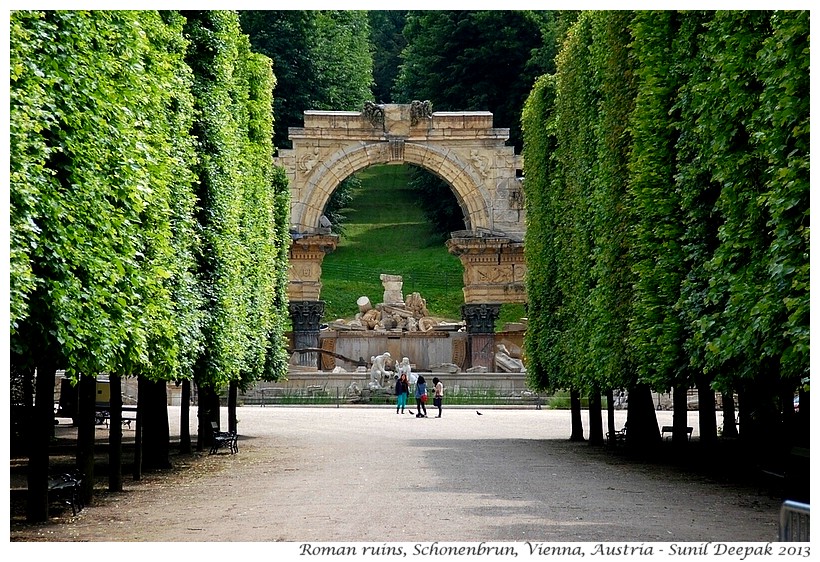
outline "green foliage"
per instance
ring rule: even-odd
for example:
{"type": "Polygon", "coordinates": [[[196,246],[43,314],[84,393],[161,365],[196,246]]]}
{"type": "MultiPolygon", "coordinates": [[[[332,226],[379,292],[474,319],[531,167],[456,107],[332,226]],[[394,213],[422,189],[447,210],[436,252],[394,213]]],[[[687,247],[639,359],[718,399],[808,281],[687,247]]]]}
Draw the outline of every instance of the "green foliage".
{"type": "Polygon", "coordinates": [[[248,10],[240,12],[240,19],[243,31],[248,35],[254,51],[266,55],[272,60],[273,72],[276,77],[276,94],[274,98],[274,112],[276,119],[274,126],[274,147],[289,148],[288,128],[301,126],[303,121],[303,112],[311,107],[313,96],[313,80],[305,80],[305,77],[314,76],[314,54],[310,46],[313,35],[314,12],[291,10],[270,10],[262,11],[248,10]]]}
{"type": "Polygon", "coordinates": [[[524,343],[529,388],[540,390],[552,389],[563,376],[564,362],[558,339],[562,330],[561,315],[562,293],[557,284],[559,278],[557,225],[560,217],[553,200],[558,192],[551,187],[558,182],[554,151],[556,143],[555,132],[555,99],[556,81],[553,75],[545,75],[537,80],[524,107],[522,126],[525,141],[523,154],[525,167],[523,187],[527,214],[527,228],[525,238],[525,259],[528,267],[525,282],[528,298],[528,325],[524,343]]]}
{"type": "Polygon", "coordinates": [[[174,11],[13,12],[12,16],[11,99],[11,288],[13,349],[24,361],[34,365],[38,354],[58,355],[69,374],[114,372],[160,379],[189,378],[195,365],[201,367],[199,381],[218,384],[242,374],[248,379],[280,376],[286,365],[282,342],[286,303],[289,193],[283,175],[272,170],[272,93],[274,82],[269,59],[251,53],[235,12],[189,12],[186,19],[174,11]]]}
{"type": "Polygon", "coordinates": [[[458,202],[457,198],[453,191],[452,187],[439,177],[421,168],[413,166],[410,170],[409,186],[415,191],[419,204],[423,211],[434,232],[438,234],[442,241],[448,239],[451,232],[465,229],[465,214],[458,202]]]}
{"type": "Polygon", "coordinates": [[[182,12],[186,19],[185,32],[191,42],[186,59],[194,74],[193,92],[196,102],[196,118],[193,128],[200,160],[195,169],[199,181],[198,196],[199,202],[198,215],[201,243],[198,254],[199,276],[205,300],[205,317],[203,327],[206,342],[194,376],[198,384],[217,387],[239,377],[245,358],[244,318],[247,308],[242,266],[248,259],[241,235],[243,191],[239,120],[244,100],[234,77],[238,63],[238,22],[234,13],[220,11],[182,12]]]}
{"type": "Polygon", "coordinates": [[[809,169],[808,12],[583,12],[570,29],[558,58],[556,76],[544,76],[535,83],[523,115],[525,183],[528,225],[526,241],[529,330],[525,342],[529,375],[535,388],[599,384],[603,387],[645,382],[657,388],[691,385],[695,377],[725,391],[742,387],[764,397],[795,388],[808,373],[809,169]]]}
{"type": "Polygon", "coordinates": [[[556,109],[555,128],[557,140],[555,155],[561,189],[555,196],[556,229],[560,234],[557,253],[559,273],[557,285],[563,296],[561,316],[573,319],[564,323],[559,342],[566,364],[562,388],[582,388],[596,377],[588,358],[592,326],[590,317],[594,242],[592,227],[593,223],[592,190],[597,174],[597,143],[596,128],[600,95],[589,49],[592,38],[592,13],[584,12],[568,33],[562,50],[557,59],[556,109]]]}
{"type": "Polygon", "coordinates": [[[807,376],[809,363],[809,254],[810,147],[809,128],[809,11],[789,12],[774,12],[771,17],[772,33],[764,40],[759,57],[759,74],[764,85],[757,112],[751,126],[757,149],[764,160],[765,189],[761,202],[768,217],[766,227],[771,234],[771,240],[765,250],[765,285],[760,289],[753,326],[760,330],[765,354],[779,360],[782,376],[791,378],[807,376]]]}
{"type": "Polygon", "coordinates": [[[12,76],[12,100],[17,100],[16,82],[26,91],[29,105],[13,106],[13,131],[21,133],[12,149],[24,149],[32,158],[13,177],[12,190],[17,209],[27,212],[32,229],[20,231],[38,235],[11,253],[17,257],[26,246],[35,284],[29,295],[29,309],[15,346],[22,353],[51,349],[62,355],[68,373],[139,372],[158,377],[171,377],[176,359],[176,326],[169,287],[176,272],[169,207],[169,193],[175,181],[185,181],[184,150],[174,144],[174,124],[164,110],[184,86],[185,76],[177,74],[178,55],[162,48],[173,34],[155,12],[76,12],[16,12],[12,19],[21,27],[13,27],[22,41],[12,76]],[[32,189],[38,189],[36,207],[30,207],[32,189]],[[29,120],[37,114],[41,122],[36,126],[29,120]],[[38,78],[46,90],[33,86],[38,78]]]}
{"type": "MultiPolygon", "coordinates": [[[[700,320],[699,326],[705,336],[708,366],[737,365],[734,374],[748,378],[770,369],[771,360],[782,364],[782,375],[797,378],[807,372],[808,300],[808,66],[808,15],[803,13],[733,12],[716,14],[710,23],[704,46],[711,70],[702,86],[714,99],[719,94],[726,102],[703,108],[709,119],[698,122],[710,149],[706,163],[721,189],[715,205],[722,220],[717,235],[719,243],[705,267],[711,277],[706,299],[714,311],[700,320]]],[[[727,384],[725,376],[719,383],[727,384]]]]}
{"type": "Polygon", "coordinates": [[[205,345],[196,366],[195,378],[199,384],[219,388],[231,380],[240,380],[242,386],[260,378],[276,378],[282,375],[286,364],[281,346],[286,308],[286,255],[289,239],[286,233],[289,201],[283,174],[273,169],[272,91],[275,82],[268,57],[251,53],[249,39],[240,32],[238,16],[233,12],[186,12],[186,33],[192,38],[187,61],[193,69],[197,116],[193,129],[199,143],[200,164],[195,170],[199,178],[199,200],[198,219],[201,237],[198,274],[206,300],[204,325],[205,345]]]}
{"type": "Polygon", "coordinates": [[[374,81],[373,92],[374,100],[378,103],[392,103],[391,91],[400,67],[400,55],[407,43],[402,33],[405,22],[407,10],[398,10],[380,11],[370,10],[368,15],[371,32],[371,38],[373,57],[373,73],[374,81]]]}
{"type": "Polygon", "coordinates": [[[244,321],[246,331],[245,364],[242,370],[242,384],[265,378],[267,368],[272,366],[267,355],[280,352],[271,348],[271,335],[275,320],[285,314],[284,307],[276,308],[277,274],[287,266],[278,259],[280,246],[289,243],[278,235],[276,221],[276,194],[272,186],[273,176],[272,93],[275,81],[272,73],[270,59],[262,55],[250,53],[249,43],[246,39],[240,43],[239,69],[245,76],[241,83],[247,87],[247,122],[243,129],[246,135],[242,152],[244,176],[243,181],[243,212],[242,225],[243,241],[248,250],[243,268],[244,293],[248,298],[244,321]]]}
{"type": "Polygon", "coordinates": [[[53,28],[43,17],[42,13],[18,11],[11,14],[10,33],[10,101],[9,128],[10,179],[9,304],[11,331],[13,335],[17,331],[19,322],[29,313],[29,299],[36,286],[37,280],[31,260],[37,248],[40,229],[37,224],[37,202],[49,189],[48,185],[53,179],[45,164],[51,149],[41,133],[50,127],[56,117],[49,110],[54,86],[58,79],[57,73],[44,73],[42,57],[36,56],[45,50],[53,28]]]}
{"type": "Polygon", "coordinates": [[[705,335],[696,327],[700,319],[715,313],[716,309],[707,304],[705,296],[712,278],[705,266],[718,244],[717,234],[721,219],[714,206],[720,191],[719,183],[712,181],[708,159],[700,156],[712,141],[699,122],[706,122],[703,118],[704,113],[713,102],[713,94],[701,86],[708,80],[709,67],[702,62],[701,51],[706,26],[712,14],[691,12],[680,16],[680,25],[674,42],[679,72],[687,77],[678,90],[674,111],[679,117],[677,128],[685,133],[679,135],[675,147],[678,162],[675,180],[680,199],[683,222],[682,245],[686,274],[681,284],[680,300],[677,307],[684,323],[685,339],[683,346],[691,369],[702,380],[708,380],[705,344],[705,335]]]}
{"type": "Polygon", "coordinates": [[[361,109],[364,102],[372,98],[371,89],[373,82],[373,62],[370,44],[370,29],[367,13],[363,11],[345,10],[333,10],[315,12],[314,44],[312,48],[315,53],[314,70],[315,92],[311,107],[303,109],[323,109],[356,111],[361,109]]]}
{"type": "Polygon", "coordinates": [[[543,37],[541,31],[547,27],[529,13],[520,11],[410,11],[403,33],[408,44],[401,55],[402,63],[392,96],[397,103],[408,103],[414,99],[430,100],[437,111],[489,110],[498,126],[509,127],[511,142],[519,148],[523,144],[518,120],[532,80],[546,70],[535,65],[544,58],[539,56],[531,63],[533,52],[552,39],[543,37]]]}
{"type": "Polygon", "coordinates": [[[680,196],[672,187],[676,170],[674,144],[676,136],[673,119],[670,114],[676,90],[680,85],[674,66],[676,60],[672,48],[677,15],[672,12],[637,12],[633,27],[638,84],[634,115],[631,124],[633,143],[630,164],[629,194],[632,200],[634,239],[631,249],[631,257],[636,277],[634,308],[631,324],[630,346],[635,357],[639,382],[647,383],[656,388],[668,388],[681,370],[686,370],[687,362],[682,350],[683,326],[676,306],[684,273],[682,240],[683,230],[680,196]]]}
{"type": "MultiPolygon", "coordinates": [[[[336,110],[360,110],[366,100],[370,100],[373,81],[373,59],[368,14],[361,11],[300,11],[296,10],[276,11],[240,11],[240,19],[243,30],[248,34],[254,50],[271,58],[276,79],[274,110],[277,119],[274,125],[274,147],[289,148],[288,128],[302,126],[304,111],[313,109],[336,110]]],[[[355,187],[355,178],[348,178],[335,190],[324,211],[338,233],[343,233],[345,217],[341,210],[349,203],[350,193],[355,187]]]]}
{"type": "Polygon", "coordinates": [[[288,356],[286,352],[287,343],[285,333],[290,324],[287,295],[289,281],[288,270],[288,254],[291,241],[289,231],[290,191],[286,172],[282,167],[275,167],[273,171],[271,181],[273,193],[273,211],[275,240],[273,244],[276,251],[275,258],[275,268],[268,273],[273,277],[272,298],[271,306],[274,312],[270,320],[268,339],[268,349],[263,380],[278,380],[286,377],[288,356]]]}
{"type": "Polygon", "coordinates": [[[313,109],[340,110],[359,110],[364,101],[371,99],[371,88],[373,80],[373,62],[370,44],[370,29],[366,12],[352,11],[251,10],[240,12],[242,29],[249,36],[253,50],[269,57],[273,62],[273,71],[277,79],[274,103],[274,112],[277,118],[274,128],[274,146],[281,148],[289,148],[288,128],[303,126],[303,111],[313,109]]]}
{"type": "Polygon", "coordinates": [[[166,70],[170,75],[165,87],[168,92],[168,98],[164,105],[156,107],[168,118],[170,139],[168,153],[173,159],[173,167],[168,168],[169,200],[169,209],[172,232],[173,275],[167,280],[172,297],[173,317],[177,326],[176,343],[178,351],[176,373],[177,380],[190,378],[196,361],[204,344],[202,328],[204,300],[197,276],[196,252],[200,243],[195,216],[196,200],[193,169],[197,161],[195,140],[190,134],[194,116],[194,101],[191,89],[193,76],[184,59],[188,44],[183,35],[184,19],[176,12],[169,11],[160,13],[167,26],[168,32],[164,37],[164,42],[155,44],[155,49],[168,51],[169,59],[166,70]]]}
{"type": "Polygon", "coordinates": [[[631,148],[631,137],[627,126],[634,108],[635,90],[635,74],[629,45],[632,40],[628,30],[633,14],[628,11],[595,12],[592,22],[591,56],[600,98],[595,123],[597,144],[594,156],[597,171],[592,183],[592,195],[593,285],[589,299],[590,335],[588,360],[597,382],[602,388],[626,388],[632,384],[634,369],[627,345],[632,304],[632,287],[634,283],[629,257],[630,237],[630,201],[626,189],[629,179],[628,160],[631,148]]]}

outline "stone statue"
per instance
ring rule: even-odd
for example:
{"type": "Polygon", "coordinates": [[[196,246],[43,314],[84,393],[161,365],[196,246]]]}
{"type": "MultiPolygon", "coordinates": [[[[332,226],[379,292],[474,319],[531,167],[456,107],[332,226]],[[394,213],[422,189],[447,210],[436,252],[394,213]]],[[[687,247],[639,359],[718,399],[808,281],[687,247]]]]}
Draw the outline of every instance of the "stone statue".
{"type": "Polygon", "coordinates": [[[382,383],[386,380],[388,380],[391,375],[386,369],[387,364],[390,360],[391,356],[389,352],[382,353],[384,354],[371,357],[371,379],[370,383],[371,389],[375,384],[377,388],[381,388],[382,383]]]}
{"type": "Polygon", "coordinates": [[[401,362],[397,365],[396,370],[396,375],[400,377],[403,373],[406,375],[410,384],[414,384],[417,380],[418,376],[412,372],[411,366],[408,358],[404,357],[401,362]]]}
{"type": "Polygon", "coordinates": [[[411,125],[415,126],[423,120],[428,119],[432,117],[432,103],[428,100],[423,101],[413,100],[411,103],[410,113],[411,119],[411,125]]]}
{"type": "Polygon", "coordinates": [[[367,120],[374,126],[383,126],[385,122],[385,110],[383,104],[376,104],[371,101],[365,101],[362,113],[367,120]]]}

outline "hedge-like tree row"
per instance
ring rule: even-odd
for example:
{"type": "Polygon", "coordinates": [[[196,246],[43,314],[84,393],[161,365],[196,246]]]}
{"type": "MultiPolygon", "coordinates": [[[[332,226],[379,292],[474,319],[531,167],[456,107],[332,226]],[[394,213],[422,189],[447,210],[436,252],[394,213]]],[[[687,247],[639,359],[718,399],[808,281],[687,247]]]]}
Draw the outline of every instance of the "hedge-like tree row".
{"type": "MultiPolygon", "coordinates": [[[[168,380],[193,381],[214,393],[227,384],[244,385],[259,379],[275,379],[286,370],[285,345],[289,192],[285,175],[272,167],[272,93],[274,81],[269,58],[252,53],[235,12],[77,11],[40,12],[18,11],[11,13],[10,56],[11,265],[10,286],[12,368],[30,379],[36,370],[37,388],[29,434],[29,519],[44,520],[48,510],[46,490],[55,370],[62,368],[80,384],[80,394],[98,375],[133,376],[140,378],[140,410],[143,421],[144,467],[168,464],[168,426],[164,388],[168,380]]],[[[94,453],[82,439],[94,425],[80,412],[78,463],[90,477],[94,453]]]]}
{"type": "MultiPolygon", "coordinates": [[[[767,448],[794,444],[792,394],[809,386],[809,12],[734,11],[714,12],[583,12],[568,33],[556,59],[556,73],[537,80],[523,112],[528,277],[529,325],[525,343],[530,384],[539,389],[570,389],[596,395],[618,388],[629,389],[628,439],[647,445],[660,439],[649,392],[675,392],[675,442],[685,442],[686,394],[691,387],[699,390],[701,437],[707,441],[716,439],[714,391],[739,398],[742,434],[763,438],[767,448]]],[[[590,440],[601,440],[600,418],[591,415],[590,440]]],[[[724,432],[735,430],[733,413],[724,432]]]]}

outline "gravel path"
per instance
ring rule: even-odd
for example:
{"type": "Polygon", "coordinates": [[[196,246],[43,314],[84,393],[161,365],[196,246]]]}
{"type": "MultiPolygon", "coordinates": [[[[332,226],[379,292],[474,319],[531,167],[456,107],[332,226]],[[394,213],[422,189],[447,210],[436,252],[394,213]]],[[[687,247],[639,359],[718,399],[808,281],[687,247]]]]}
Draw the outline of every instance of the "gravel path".
{"type": "MultiPolygon", "coordinates": [[[[11,541],[175,541],[400,542],[433,541],[543,541],[572,542],[775,541],[780,501],[761,490],[712,482],[705,477],[665,467],[628,462],[620,455],[582,443],[569,443],[569,411],[483,409],[445,408],[443,417],[420,419],[382,407],[331,408],[245,407],[239,409],[239,454],[200,455],[176,460],[177,470],[148,475],[138,483],[126,476],[124,494],[99,494],[93,505],[74,517],[42,525],[12,525],[11,541]]],[[[662,425],[671,424],[671,412],[657,412],[662,425]]],[[[177,427],[178,411],[171,407],[171,428],[177,427]]],[[[618,411],[617,427],[622,426],[626,412],[618,411]]],[[[689,424],[697,427],[695,412],[689,424]]]]}

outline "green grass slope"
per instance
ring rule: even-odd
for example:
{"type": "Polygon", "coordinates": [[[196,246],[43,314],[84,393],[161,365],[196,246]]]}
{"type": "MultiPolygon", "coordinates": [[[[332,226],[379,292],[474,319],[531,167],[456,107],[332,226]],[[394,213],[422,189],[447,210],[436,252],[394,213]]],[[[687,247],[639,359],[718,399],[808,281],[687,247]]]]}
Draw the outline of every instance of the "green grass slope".
{"type": "Polygon", "coordinates": [[[413,292],[419,292],[426,301],[431,315],[456,320],[460,320],[460,307],[463,302],[463,269],[458,258],[448,252],[442,240],[434,235],[417,202],[414,193],[407,185],[409,169],[404,166],[383,165],[369,168],[358,173],[362,188],[354,193],[350,208],[345,210],[347,220],[344,233],[336,250],[324,258],[322,269],[322,283],[321,298],[326,302],[324,320],[353,317],[358,311],[355,301],[361,296],[368,296],[374,305],[382,302],[384,289],[380,279],[381,274],[401,275],[403,279],[403,293],[405,297],[413,292]]]}
{"type": "MultiPolygon", "coordinates": [[[[324,321],[331,321],[340,318],[351,318],[358,312],[356,301],[360,296],[367,296],[374,305],[382,302],[384,289],[380,279],[381,274],[401,275],[403,279],[403,296],[417,291],[426,301],[431,316],[457,321],[462,319],[460,309],[463,302],[463,269],[459,259],[448,252],[443,240],[433,232],[421,209],[414,191],[408,188],[409,170],[407,166],[381,165],[371,167],[358,173],[362,188],[355,192],[349,208],[344,211],[347,217],[344,232],[335,251],[325,256],[322,267],[321,299],[325,302],[324,321]]],[[[523,305],[505,305],[498,323],[517,321],[524,315],[523,305]]]]}

